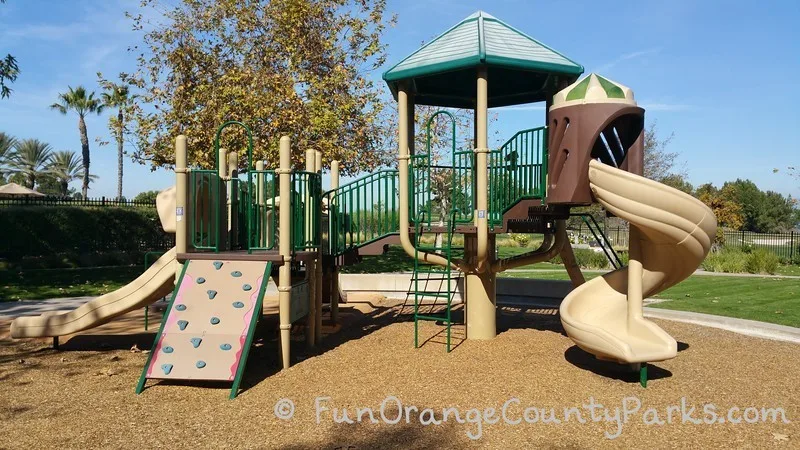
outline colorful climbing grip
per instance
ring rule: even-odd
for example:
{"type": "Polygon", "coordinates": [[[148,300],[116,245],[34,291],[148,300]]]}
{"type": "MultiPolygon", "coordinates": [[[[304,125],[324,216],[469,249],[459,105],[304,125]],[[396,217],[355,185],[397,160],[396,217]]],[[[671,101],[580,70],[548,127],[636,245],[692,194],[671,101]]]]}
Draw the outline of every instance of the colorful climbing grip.
{"type": "Polygon", "coordinates": [[[206,279],[202,277],[198,277],[200,278],[197,278],[196,282],[199,284],[201,284],[205,283],[206,279]]]}
{"type": "Polygon", "coordinates": [[[243,290],[246,291],[250,291],[252,289],[251,285],[247,284],[244,284],[242,287],[243,290]]]}
{"type": "Polygon", "coordinates": [[[200,338],[191,338],[190,341],[194,348],[198,348],[202,341],[202,339],[200,338]]]}
{"type": "Polygon", "coordinates": [[[161,368],[165,375],[169,375],[172,369],[173,369],[173,365],[171,364],[163,364],[162,363],[161,368]]]}
{"type": "Polygon", "coordinates": [[[219,261],[214,261],[213,264],[216,270],[220,270],[223,265],[223,262],[219,261]]]}
{"type": "Polygon", "coordinates": [[[220,323],[220,319],[216,317],[212,317],[210,320],[210,322],[212,325],[216,325],[220,323]]]}
{"type": "Polygon", "coordinates": [[[205,368],[206,364],[204,361],[200,360],[198,362],[197,360],[196,367],[199,369],[205,368]]]}
{"type": "Polygon", "coordinates": [[[240,301],[235,301],[237,302],[233,302],[232,304],[234,308],[242,308],[244,307],[244,303],[240,301]]]}
{"type": "Polygon", "coordinates": [[[230,350],[232,347],[230,344],[226,343],[222,344],[221,343],[220,348],[221,350],[226,351],[230,350]]]}
{"type": "Polygon", "coordinates": [[[181,331],[185,330],[188,324],[188,321],[184,320],[179,320],[177,323],[181,331]]]}
{"type": "Polygon", "coordinates": [[[239,271],[233,271],[232,273],[231,271],[231,276],[236,277],[241,277],[242,275],[243,274],[239,271]]]}
{"type": "Polygon", "coordinates": [[[182,311],[186,310],[186,305],[182,304],[178,304],[180,305],[176,305],[176,310],[178,311],[182,311]]]}
{"type": "Polygon", "coordinates": [[[168,354],[173,352],[175,350],[170,346],[166,346],[162,348],[163,352],[168,354]]]}
{"type": "Polygon", "coordinates": [[[210,299],[214,299],[217,294],[217,291],[213,290],[209,290],[208,289],[207,294],[209,298],[210,299]]]}

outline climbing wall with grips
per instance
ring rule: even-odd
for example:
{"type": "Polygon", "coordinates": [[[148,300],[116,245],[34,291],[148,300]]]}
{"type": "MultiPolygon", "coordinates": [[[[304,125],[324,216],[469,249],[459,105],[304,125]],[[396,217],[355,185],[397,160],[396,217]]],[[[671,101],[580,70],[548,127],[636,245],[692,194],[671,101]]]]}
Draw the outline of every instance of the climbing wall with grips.
{"type": "Polygon", "coordinates": [[[259,315],[265,289],[271,270],[271,263],[254,261],[227,261],[192,260],[185,262],[186,266],[158,336],[145,372],[145,379],[169,379],[234,381],[243,369],[256,323],[259,315]]]}

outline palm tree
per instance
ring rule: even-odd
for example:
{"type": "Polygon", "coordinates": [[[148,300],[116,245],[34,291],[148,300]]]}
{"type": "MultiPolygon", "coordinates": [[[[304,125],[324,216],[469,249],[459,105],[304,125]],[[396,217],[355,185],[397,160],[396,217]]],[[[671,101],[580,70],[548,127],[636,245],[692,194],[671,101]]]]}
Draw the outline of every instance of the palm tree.
{"type": "Polygon", "coordinates": [[[125,85],[110,83],[106,84],[106,92],[102,93],[101,97],[105,107],[117,108],[117,116],[115,121],[112,117],[110,124],[111,129],[117,140],[118,173],[117,186],[117,199],[122,199],[123,173],[123,157],[124,135],[125,127],[123,110],[128,104],[131,99],[129,95],[129,87],[125,85]]]}
{"type": "Polygon", "coordinates": [[[13,153],[13,149],[17,143],[17,140],[13,137],[3,132],[0,132],[0,181],[2,181],[8,171],[8,166],[13,153]]]}
{"type": "Polygon", "coordinates": [[[83,180],[82,189],[82,195],[85,200],[87,196],[90,178],[89,170],[90,164],[90,154],[88,136],[84,117],[88,114],[100,114],[104,108],[103,103],[98,99],[94,97],[94,92],[88,93],[83,86],[79,86],[75,89],[68,87],[68,92],[59,94],[59,102],[51,105],[50,108],[58,111],[65,115],[71,110],[76,112],[79,117],[79,129],[82,152],[83,180]]]}
{"type": "MultiPolygon", "coordinates": [[[[49,172],[57,181],[59,185],[59,191],[62,196],[69,196],[69,183],[82,178],[82,170],[81,163],[77,154],[71,151],[59,151],[53,154],[49,168],[49,172]]],[[[96,179],[95,175],[90,175],[90,180],[96,179]]]]}
{"type": "Polygon", "coordinates": [[[32,190],[36,185],[36,180],[38,176],[46,174],[52,158],[52,150],[49,144],[42,142],[37,139],[26,139],[19,142],[16,146],[10,164],[12,171],[18,173],[24,177],[24,185],[32,190]]]}

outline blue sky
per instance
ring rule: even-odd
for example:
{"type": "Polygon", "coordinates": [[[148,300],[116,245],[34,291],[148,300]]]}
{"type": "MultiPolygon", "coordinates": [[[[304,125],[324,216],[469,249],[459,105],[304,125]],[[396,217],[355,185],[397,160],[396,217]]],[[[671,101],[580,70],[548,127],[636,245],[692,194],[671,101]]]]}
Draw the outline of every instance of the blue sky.
{"type": "MultiPolygon", "coordinates": [[[[800,199],[800,182],[786,175],[785,166],[800,165],[800,84],[796,80],[800,67],[800,2],[790,0],[766,2],[673,0],[669,1],[528,1],[389,0],[388,9],[398,15],[398,24],[384,35],[389,48],[388,67],[477,9],[482,9],[534,37],[592,70],[632,88],[640,105],[647,109],[646,121],[657,121],[662,137],[674,132],[670,150],[679,152],[694,185],[709,182],[717,184],[739,177],[752,179],[763,189],[771,189],[800,199]],[[774,167],[785,170],[773,175],[774,167]]],[[[16,55],[22,71],[10,99],[0,100],[0,130],[21,138],[35,137],[50,143],[56,150],[80,150],[75,116],[61,116],[47,108],[66,87],[82,84],[97,90],[95,72],[100,71],[109,76],[136,68],[133,57],[125,49],[138,43],[141,35],[131,31],[123,12],[137,9],[139,0],[10,0],[0,7],[0,53],[16,55]]],[[[89,193],[93,196],[115,196],[116,159],[114,146],[98,147],[93,138],[107,139],[107,114],[87,119],[92,149],[92,172],[101,176],[89,193]]],[[[169,171],[155,170],[126,160],[124,194],[131,197],[142,190],[165,188],[174,182],[169,171]]],[[[543,123],[543,106],[532,106],[498,111],[498,119],[493,125],[501,137],[543,123]]]]}

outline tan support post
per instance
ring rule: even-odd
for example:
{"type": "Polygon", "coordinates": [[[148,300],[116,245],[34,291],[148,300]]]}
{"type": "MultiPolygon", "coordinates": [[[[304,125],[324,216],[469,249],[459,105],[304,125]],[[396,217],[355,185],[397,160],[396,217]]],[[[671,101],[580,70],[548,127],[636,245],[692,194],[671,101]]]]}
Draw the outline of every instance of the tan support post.
{"type": "MultiPolygon", "coordinates": [[[[218,168],[219,184],[217,192],[218,208],[223,208],[227,211],[228,205],[227,196],[228,188],[227,190],[228,181],[227,150],[221,147],[218,151],[219,155],[219,166],[218,168]]],[[[227,249],[227,232],[228,228],[227,221],[227,214],[220,216],[219,223],[213,226],[219,226],[217,233],[219,237],[218,247],[221,252],[227,249]]],[[[221,209],[217,211],[223,211],[221,209]]]]}
{"type": "Polygon", "coordinates": [[[228,220],[229,240],[232,249],[238,244],[238,206],[239,202],[238,193],[238,164],[239,160],[237,152],[230,152],[227,159],[229,184],[228,182],[228,220]]]}
{"type": "Polygon", "coordinates": [[[629,258],[627,274],[628,275],[627,298],[627,329],[631,330],[640,325],[643,318],[643,266],[641,260],[642,256],[640,231],[635,227],[631,225],[629,233],[629,258]]]}
{"type": "Polygon", "coordinates": [[[495,273],[490,270],[494,256],[494,239],[489,239],[488,230],[488,128],[488,84],[486,67],[479,67],[477,74],[475,133],[476,138],[475,149],[476,206],[475,223],[477,230],[475,238],[469,236],[465,237],[465,246],[474,247],[474,253],[468,251],[466,254],[475,254],[473,264],[465,274],[467,339],[480,340],[493,339],[496,335],[496,309],[495,305],[496,283],[495,273]]]}
{"type": "MultiPolygon", "coordinates": [[[[405,84],[401,84],[398,90],[398,107],[399,129],[398,148],[399,154],[398,159],[399,181],[399,213],[400,240],[404,249],[409,256],[416,257],[429,264],[448,265],[447,259],[437,254],[420,251],[416,253],[414,246],[411,242],[409,232],[408,202],[410,194],[409,177],[409,114],[408,108],[409,102],[405,84]]],[[[457,264],[450,264],[453,268],[458,269],[457,264]]]]}
{"type": "MultiPolygon", "coordinates": [[[[330,312],[331,320],[334,325],[338,323],[339,289],[339,270],[334,261],[334,266],[331,270],[330,301],[330,312]]],[[[330,186],[332,190],[339,189],[339,161],[334,159],[331,163],[331,181],[330,186]]],[[[328,210],[329,216],[328,220],[330,221],[334,220],[331,214],[338,200],[334,194],[329,199],[329,205],[328,210]]],[[[331,240],[332,238],[329,231],[328,239],[331,240]]]]}
{"type": "MultiPolygon", "coordinates": [[[[185,135],[179,135],[175,140],[176,164],[175,168],[176,178],[176,253],[181,254],[187,253],[188,219],[190,213],[187,209],[188,199],[188,178],[189,178],[187,166],[188,153],[187,146],[187,139],[185,135]]],[[[179,263],[176,269],[176,282],[182,267],[179,263]]]]}
{"type": "MultiPolygon", "coordinates": [[[[322,296],[323,292],[322,286],[323,274],[322,260],[323,262],[321,231],[322,233],[321,222],[321,210],[322,206],[321,199],[322,187],[320,182],[320,202],[318,206],[319,211],[312,211],[312,214],[319,213],[320,223],[316,224],[318,248],[317,249],[317,258],[315,266],[315,338],[315,343],[320,345],[322,338],[322,308],[323,300],[322,296]]],[[[316,149],[315,154],[315,172],[321,175],[322,165],[322,152],[316,149]]]]}
{"type": "MultiPolygon", "coordinates": [[[[307,320],[306,335],[306,341],[308,346],[313,346],[316,342],[316,335],[317,331],[316,326],[316,261],[309,259],[306,263],[306,278],[308,282],[308,286],[309,296],[308,300],[309,304],[307,320]]],[[[305,216],[304,241],[311,237],[311,233],[313,229],[313,211],[311,207],[310,187],[307,183],[306,188],[306,194],[303,200],[305,208],[305,216]]],[[[314,172],[316,164],[316,151],[311,148],[306,151],[305,172],[314,172]]]]}
{"type": "Polygon", "coordinates": [[[291,202],[290,198],[291,192],[291,158],[290,139],[287,135],[280,138],[280,162],[279,177],[281,206],[279,210],[280,217],[279,228],[279,251],[282,256],[283,262],[279,269],[279,312],[282,369],[287,369],[290,365],[291,321],[291,262],[292,258],[291,251],[291,202]]]}
{"type": "Polygon", "coordinates": [[[263,226],[259,227],[260,232],[256,241],[258,246],[262,247],[266,245],[265,240],[271,231],[270,226],[272,222],[264,214],[268,214],[264,204],[265,198],[264,173],[263,173],[265,165],[264,161],[257,161],[255,165],[255,169],[257,173],[255,184],[256,194],[256,221],[260,221],[263,226]]]}
{"type": "Polygon", "coordinates": [[[568,239],[566,239],[560,251],[560,256],[574,288],[576,288],[586,282],[585,279],[576,260],[572,246],[568,239]]]}

